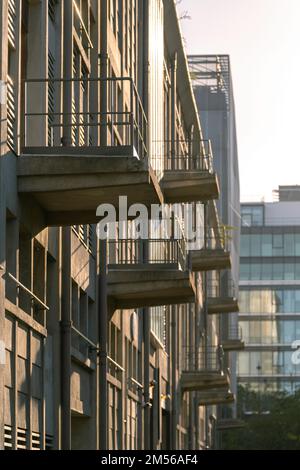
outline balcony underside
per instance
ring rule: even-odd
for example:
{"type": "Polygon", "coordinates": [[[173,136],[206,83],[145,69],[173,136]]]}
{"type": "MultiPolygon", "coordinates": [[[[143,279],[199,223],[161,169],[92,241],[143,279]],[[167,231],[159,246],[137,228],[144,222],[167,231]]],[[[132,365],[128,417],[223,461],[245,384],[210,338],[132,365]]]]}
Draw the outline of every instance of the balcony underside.
{"type": "Polygon", "coordinates": [[[213,298],[208,298],[207,302],[208,314],[218,314],[229,313],[238,312],[239,310],[238,301],[236,298],[232,297],[211,297],[213,298]]]}
{"type": "Polygon", "coordinates": [[[201,201],[206,201],[216,199],[218,199],[220,194],[218,180],[216,174],[197,170],[169,170],[165,172],[162,182],[162,187],[166,203],[173,203],[201,201]]]}
{"type": "Polygon", "coordinates": [[[222,342],[222,347],[224,351],[241,351],[245,349],[245,344],[242,340],[238,339],[228,339],[223,341],[222,342]]]}
{"type": "Polygon", "coordinates": [[[194,250],[190,251],[190,254],[192,271],[196,272],[216,270],[229,269],[231,268],[231,260],[230,253],[221,248],[219,249],[208,249],[194,250]]]}
{"type": "Polygon", "coordinates": [[[189,303],[195,302],[195,286],[193,276],[189,271],[180,271],[177,264],[132,264],[130,265],[109,265],[108,278],[108,293],[110,304],[113,309],[140,308],[145,307],[189,303]]]}
{"type": "Polygon", "coordinates": [[[217,430],[220,431],[230,430],[239,429],[245,428],[246,424],[243,420],[235,419],[222,419],[217,422],[217,430]]]}
{"type": "Polygon", "coordinates": [[[24,149],[23,154],[18,160],[18,191],[23,194],[31,194],[46,213],[46,220],[48,225],[67,225],[97,222],[96,211],[97,207],[103,203],[113,204],[117,209],[119,205],[119,196],[128,196],[128,206],[134,203],[141,203],[149,206],[153,203],[160,204],[163,200],[161,189],[154,173],[146,160],[141,161],[134,154],[132,147],[91,148],[59,147],[55,148],[30,148],[24,149]]]}
{"type": "Polygon", "coordinates": [[[202,391],[211,389],[229,387],[229,379],[228,375],[221,372],[215,371],[182,371],[181,382],[181,386],[183,391],[202,391]]]}
{"type": "Polygon", "coordinates": [[[235,395],[231,392],[227,389],[222,390],[222,389],[211,390],[209,391],[199,392],[198,397],[198,405],[201,406],[217,405],[222,404],[230,404],[234,402],[235,400],[235,395]]]}

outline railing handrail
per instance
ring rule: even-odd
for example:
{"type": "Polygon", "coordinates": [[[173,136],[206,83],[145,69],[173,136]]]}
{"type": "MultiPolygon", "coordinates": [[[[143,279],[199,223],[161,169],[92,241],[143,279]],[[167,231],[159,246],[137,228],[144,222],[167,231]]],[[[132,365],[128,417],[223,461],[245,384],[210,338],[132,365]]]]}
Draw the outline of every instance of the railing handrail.
{"type": "Polygon", "coordinates": [[[93,349],[98,350],[98,348],[96,344],[92,341],[85,335],[80,331],[72,324],[71,329],[72,330],[87,343],[93,348],[93,349]]]}
{"type": "Polygon", "coordinates": [[[170,239],[156,238],[146,239],[134,238],[130,239],[126,239],[112,240],[108,240],[108,264],[145,264],[174,263],[180,264],[183,270],[187,266],[188,258],[184,239],[170,239]],[[125,248],[134,247],[138,249],[147,246],[148,250],[147,258],[144,258],[140,249],[131,257],[123,253],[120,255],[119,251],[114,251],[112,256],[109,249],[110,246],[118,248],[125,248]],[[156,258],[155,253],[149,252],[152,246],[159,246],[160,252],[156,258]],[[115,257],[115,261],[110,262],[110,259],[115,257]],[[168,247],[172,248],[168,252],[168,247]],[[161,258],[160,255],[164,255],[161,258]]]}
{"type": "Polygon", "coordinates": [[[221,344],[214,346],[207,346],[204,350],[195,347],[187,346],[182,347],[183,352],[182,359],[182,369],[185,370],[199,370],[199,371],[208,369],[220,371],[225,372],[224,367],[223,361],[224,355],[224,351],[221,344]]]}
{"type": "Polygon", "coordinates": [[[109,356],[107,356],[107,359],[115,368],[124,373],[125,371],[125,369],[115,361],[109,356]]]}
{"type": "Polygon", "coordinates": [[[132,377],[128,377],[129,382],[130,381],[140,389],[143,390],[144,388],[143,384],[142,384],[132,377]]]}
{"type": "Polygon", "coordinates": [[[19,287],[29,295],[30,295],[32,300],[34,300],[41,306],[43,310],[49,311],[51,309],[40,299],[29,289],[16,278],[11,274],[12,273],[6,272],[7,276],[19,287]]]}
{"type": "Polygon", "coordinates": [[[128,77],[123,76],[119,77],[82,77],[78,78],[74,77],[68,78],[57,77],[51,78],[53,77],[35,78],[25,78],[21,79],[22,82],[29,83],[36,83],[59,82],[79,82],[77,81],[84,82],[95,82],[116,81],[114,82],[123,81],[129,81],[134,83],[132,77],[128,77]]]}
{"type": "MultiPolygon", "coordinates": [[[[72,146],[89,146],[98,145],[97,128],[99,128],[99,133],[104,126],[110,132],[111,142],[107,145],[115,147],[119,145],[135,147],[140,158],[148,157],[148,121],[138,89],[132,77],[125,76],[117,77],[97,77],[84,76],[67,78],[60,77],[28,78],[21,79],[24,89],[25,105],[23,115],[24,121],[24,147],[30,147],[35,146],[35,136],[30,136],[26,130],[32,128],[32,121],[36,125],[35,119],[48,117],[48,134],[45,138],[47,147],[60,146],[62,142],[64,129],[72,129],[72,146]],[[80,83],[86,92],[87,106],[85,111],[78,106],[72,110],[64,110],[62,101],[56,95],[58,91],[62,96],[65,85],[80,83]],[[100,110],[99,105],[93,106],[89,98],[88,85],[94,83],[100,85],[104,83],[109,84],[106,91],[107,97],[107,106],[100,110]],[[30,98],[34,91],[34,85],[41,87],[41,91],[47,93],[48,87],[54,88],[56,83],[60,90],[52,90],[52,107],[39,110],[40,105],[30,98]],[[116,85],[123,96],[123,106],[118,110],[118,105],[116,101],[116,85]],[[76,119],[61,119],[70,116],[76,119]],[[96,140],[93,144],[93,135],[96,140]]],[[[72,93],[78,93],[74,89],[72,93]]]]}

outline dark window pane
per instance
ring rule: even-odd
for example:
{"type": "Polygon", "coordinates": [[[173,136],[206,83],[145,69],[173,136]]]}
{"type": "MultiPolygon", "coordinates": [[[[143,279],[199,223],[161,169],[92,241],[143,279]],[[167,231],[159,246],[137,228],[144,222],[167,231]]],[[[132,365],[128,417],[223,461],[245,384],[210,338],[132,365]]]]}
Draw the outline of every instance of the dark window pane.
{"type": "Polygon", "coordinates": [[[284,234],[284,255],[287,256],[294,256],[295,254],[295,247],[294,234],[284,234]]]}
{"type": "Polygon", "coordinates": [[[262,237],[262,256],[272,256],[272,235],[270,234],[263,234],[262,237]]]}

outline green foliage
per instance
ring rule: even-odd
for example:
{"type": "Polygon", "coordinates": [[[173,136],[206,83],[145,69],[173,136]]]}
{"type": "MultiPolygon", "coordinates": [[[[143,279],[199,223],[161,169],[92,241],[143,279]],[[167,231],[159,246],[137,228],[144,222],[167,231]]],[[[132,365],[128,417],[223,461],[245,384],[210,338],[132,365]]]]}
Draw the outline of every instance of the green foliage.
{"type": "Polygon", "coordinates": [[[300,450],[300,390],[291,396],[283,393],[262,393],[250,392],[240,387],[238,394],[239,402],[238,416],[246,422],[246,427],[242,429],[223,432],[222,437],[222,449],[230,450],[300,450]],[[248,416],[244,412],[244,405],[247,401],[247,409],[256,412],[248,416]]]}

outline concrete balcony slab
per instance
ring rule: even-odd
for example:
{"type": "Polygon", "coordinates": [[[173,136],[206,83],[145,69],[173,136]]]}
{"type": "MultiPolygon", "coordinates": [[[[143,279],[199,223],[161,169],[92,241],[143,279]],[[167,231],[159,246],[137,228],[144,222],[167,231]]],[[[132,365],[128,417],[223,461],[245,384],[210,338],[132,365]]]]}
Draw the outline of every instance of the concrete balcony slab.
{"type": "Polygon", "coordinates": [[[231,392],[227,389],[222,390],[222,389],[218,390],[218,389],[214,390],[199,392],[198,397],[198,405],[201,406],[207,406],[225,404],[229,404],[234,403],[235,399],[235,395],[231,392]]]}
{"type": "Polygon", "coordinates": [[[107,147],[103,148],[83,147],[44,147],[24,148],[21,156],[18,160],[18,191],[22,194],[31,194],[46,213],[46,221],[48,226],[93,223],[97,222],[96,209],[102,203],[112,204],[118,210],[119,196],[128,196],[128,206],[134,203],[140,203],[149,206],[153,203],[159,204],[163,203],[163,195],[157,178],[147,159],[139,160],[131,146],[125,147],[107,147]]]}
{"type": "Polygon", "coordinates": [[[194,250],[190,251],[191,267],[192,271],[196,272],[226,269],[231,269],[231,257],[229,252],[221,248],[217,248],[215,249],[208,249],[194,250]]]}
{"type": "Polygon", "coordinates": [[[217,421],[217,426],[216,426],[218,431],[222,431],[238,429],[242,429],[246,427],[246,425],[245,421],[238,419],[221,419],[217,421]]]}
{"type": "Polygon", "coordinates": [[[229,375],[220,371],[206,371],[200,370],[198,371],[182,371],[181,380],[181,385],[182,391],[201,391],[219,388],[229,387],[229,375]]]}
{"type": "Polygon", "coordinates": [[[222,341],[222,347],[225,352],[236,351],[241,351],[245,349],[245,342],[240,339],[228,339],[222,341]]]}
{"type": "Polygon", "coordinates": [[[113,309],[140,308],[145,307],[176,304],[191,303],[195,301],[196,288],[193,275],[188,271],[181,271],[176,264],[148,264],[108,265],[108,297],[113,309]]]}
{"type": "Polygon", "coordinates": [[[164,174],[161,184],[165,200],[168,203],[185,203],[197,201],[206,201],[216,199],[218,199],[220,194],[218,179],[216,174],[207,171],[193,170],[167,170],[164,174]]]}
{"type": "Polygon", "coordinates": [[[239,310],[238,301],[236,298],[232,297],[209,297],[207,300],[207,304],[208,314],[220,314],[238,312],[239,310]]]}

